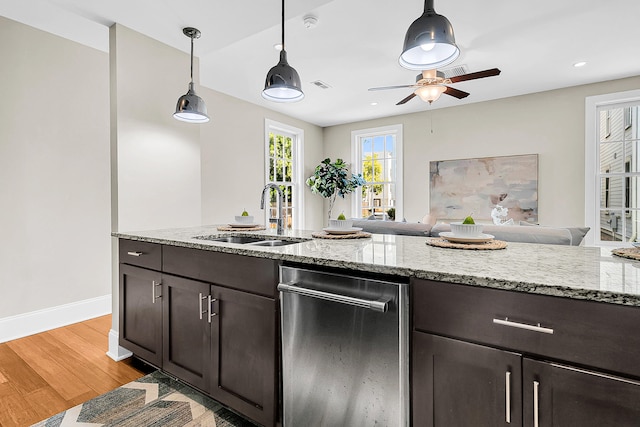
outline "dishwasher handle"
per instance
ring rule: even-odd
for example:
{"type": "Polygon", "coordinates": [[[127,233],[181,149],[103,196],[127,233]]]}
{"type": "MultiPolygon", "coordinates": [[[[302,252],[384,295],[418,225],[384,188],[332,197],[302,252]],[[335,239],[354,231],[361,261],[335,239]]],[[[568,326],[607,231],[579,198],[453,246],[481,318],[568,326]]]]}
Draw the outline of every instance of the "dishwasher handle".
{"type": "Polygon", "coordinates": [[[279,283],[277,289],[282,292],[296,293],[301,295],[330,301],[364,308],[383,313],[387,311],[389,302],[392,300],[383,298],[377,300],[370,300],[358,298],[316,290],[305,288],[298,286],[294,283],[279,283]]]}

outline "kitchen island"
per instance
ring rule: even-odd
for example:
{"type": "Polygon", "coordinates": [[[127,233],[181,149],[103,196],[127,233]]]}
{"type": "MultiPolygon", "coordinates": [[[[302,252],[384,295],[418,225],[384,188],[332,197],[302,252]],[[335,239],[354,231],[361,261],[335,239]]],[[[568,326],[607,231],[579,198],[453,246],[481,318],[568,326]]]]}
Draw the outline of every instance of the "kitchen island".
{"type": "MultiPolygon", "coordinates": [[[[121,241],[121,292],[132,276],[146,280],[156,297],[164,300],[164,334],[160,366],[192,374],[217,357],[222,357],[225,348],[240,348],[243,342],[206,344],[196,369],[183,369],[172,359],[171,318],[165,315],[172,306],[172,292],[196,292],[193,301],[206,301],[199,309],[215,325],[208,340],[239,329],[215,317],[224,298],[248,309],[235,319],[243,319],[249,352],[261,345],[262,367],[269,366],[268,375],[276,376],[259,396],[244,396],[238,392],[229,393],[231,401],[215,394],[226,387],[198,375],[187,381],[263,425],[278,425],[280,419],[278,402],[278,319],[277,266],[283,264],[353,275],[392,278],[410,285],[411,325],[411,396],[413,425],[443,426],[464,425],[634,425],[640,417],[640,367],[636,364],[640,350],[640,338],[635,330],[640,323],[640,262],[612,256],[609,249],[516,243],[509,243],[507,249],[491,251],[456,250],[427,246],[425,237],[374,235],[365,239],[341,240],[311,239],[311,232],[295,231],[280,237],[270,231],[232,233],[218,231],[216,226],[112,234],[121,241]],[[219,236],[248,236],[297,241],[290,245],[270,247],[211,241],[219,236]],[[123,252],[123,246],[129,249],[141,244],[161,253],[149,272],[125,264],[139,265],[141,250],[123,252]],[[241,407],[249,400],[254,407],[241,407]],[[455,402],[465,402],[463,410],[455,402]]],[[[123,330],[123,295],[121,295],[121,341],[123,330]]],[[[217,377],[224,379],[219,362],[217,377]]],[[[182,328],[197,328],[187,322],[182,328]]]]}

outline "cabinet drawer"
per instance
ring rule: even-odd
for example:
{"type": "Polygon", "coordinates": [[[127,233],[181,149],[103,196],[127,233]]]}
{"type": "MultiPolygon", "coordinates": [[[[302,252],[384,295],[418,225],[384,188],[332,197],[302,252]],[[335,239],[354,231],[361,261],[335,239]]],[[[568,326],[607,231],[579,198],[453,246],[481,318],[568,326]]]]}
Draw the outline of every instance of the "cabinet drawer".
{"type": "Polygon", "coordinates": [[[158,244],[133,240],[119,239],[119,259],[120,263],[138,266],[160,271],[162,266],[162,246],[158,244]]]}
{"type": "Polygon", "coordinates": [[[491,289],[425,280],[413,280],[414,329],[422,331],[487,344],[528,354],[537,355],[640,377],[640,366],[637,362],[640,351],[640,335],[635,331],[640,323],[640,308],[524,293],[491,289]]]}
{"type": "Polygon", "coordinates": [[[171,246],[163,246],[163,271],[169,273],[227,287],[250,292],[271,297],[275,297],[278,280],[278,264],[274,260],[194,249],[171,246]]]}

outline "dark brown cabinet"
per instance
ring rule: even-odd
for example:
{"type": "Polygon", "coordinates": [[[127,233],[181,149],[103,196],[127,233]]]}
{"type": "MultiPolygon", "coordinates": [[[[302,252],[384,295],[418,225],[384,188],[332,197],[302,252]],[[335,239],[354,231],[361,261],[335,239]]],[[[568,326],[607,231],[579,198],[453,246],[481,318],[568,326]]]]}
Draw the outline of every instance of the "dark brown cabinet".
{"type": "Polygon", "coordinates": [[[278,369],[278,326],[279,317],[277,295],[278,265],[276,261],[120,239],[120,344],[141,358],[201,390],[237,412],[265,426],[274,426],[279,416],[277,408],[279,392],[278,369]]]}
{"type": "Polygon", "coordinates": [[[413,375],[413,425],[431,427],[506,426],[521,426],[522,415],[521,396],[521,358],[519,354],[418,332],[413,333],[413,358],[414,362],[413,375]]]}
{"type": "Polygon", "coordinates": [[[158,367],[162,367],[162,302],[161,298],[162,292],[161,286],[162,276],[160,272],[127,265],[120,265],[119,303],[120,307],[119,320],[120,329],[119,336],[119,344],[128,349],[141,358],[158,367]]]}
{"type": "Polygon", "coordinates": [[[162,369],[190,384],[204,391],[208,391],[207,385],[211,362],[211,324],[209,320],[209,311],[207,307],[210,288],[209,284],[164,274],[163,279],[163,354],[162,369]]]}
{"type": "Polygon", "coordinates": [[[599,427],[606,426],[637,427],[640,423],[640,368],[637,363],[638,339],[634,325],[640,324],[640,308],[629,307],[468,286],[424,280],[413,280],[414,325],[412,351],[412,413],[414,426],[448,427],[452,426],[599,427]]]}
{"type": "Polygon", "coordinates": [[[565,365],[539,361],[523,358],[523,376],[524,427],[557,427],[570,426],[593,427],[613,426],[618,427],[634,427],[640,425],[640,382],[565,365]]]}

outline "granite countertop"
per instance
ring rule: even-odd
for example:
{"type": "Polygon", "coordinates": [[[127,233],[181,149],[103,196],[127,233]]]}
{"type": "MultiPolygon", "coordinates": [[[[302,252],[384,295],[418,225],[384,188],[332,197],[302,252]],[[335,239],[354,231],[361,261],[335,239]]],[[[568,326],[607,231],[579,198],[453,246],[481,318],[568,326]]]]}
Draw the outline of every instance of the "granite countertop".
{"type": "Polygon", "coordinates": [[[214,225],[187,228],[111,233],[113,237],[150,242],[316,265],[450,282],[501,289],[640,307],[640,262],[613,256],[610,248],[583,247],[520,243],[509,243],[507,249],[486,251],[437,248],[426,244],[427,237],[372,234],[371,238],[338,240],[313,239],[310,231],[287,231],[283,237],[271,230],[251,232],[223,232],[214,225]],[[216,242],[195,238],[199,236],[221,236],[230,234],[266,236],[271,239],[305,240],[300,243],[278,247],[262,247],[216,242]]]}

